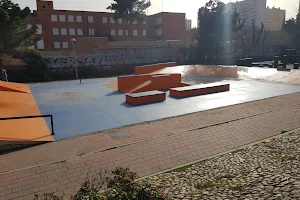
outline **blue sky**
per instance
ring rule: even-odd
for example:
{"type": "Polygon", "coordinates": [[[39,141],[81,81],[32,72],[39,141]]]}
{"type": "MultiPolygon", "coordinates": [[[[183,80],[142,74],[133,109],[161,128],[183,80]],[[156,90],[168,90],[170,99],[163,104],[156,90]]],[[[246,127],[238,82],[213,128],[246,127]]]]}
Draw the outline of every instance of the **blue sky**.
{"type": "MultiPolygon", "coordinates": [[[[197,20],[197,13],[198,9],[205,4],[208,0],[151,0],[152,6],[149,8],[148,13],[149,14],[157,13],[162,11],[162,1],[164,5],[163,10],[167,12],[181,12],[186,13],[186,17],[189,19],[192,19],[193,26],[196,26],[197,20]]],[[[106,8],[113,0],[53,0],[55,9],[74,10],[80,10],[101,11],[107,11],[106,8]]],[[[299,0],[267,0],[268,6],[273,7],[275,3],[276,6],[287,10],[287,18],[294,17],[298,10],[298,4],[299,0]]],[[[28,6],[32,9],[36,9],[36,0],[11,0],[15,3],[17,3],[22,7],[28,6]]],[[[224,4],[231,0],[223,0],[224,4]]]]}

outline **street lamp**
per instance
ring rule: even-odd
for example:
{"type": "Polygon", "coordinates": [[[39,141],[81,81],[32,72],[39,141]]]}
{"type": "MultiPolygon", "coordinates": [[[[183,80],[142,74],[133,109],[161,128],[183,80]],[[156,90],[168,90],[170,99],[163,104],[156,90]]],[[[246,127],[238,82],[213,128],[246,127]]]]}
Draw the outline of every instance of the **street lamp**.
{"type": "Polygon", "coordinates": [[[72,38],[71,41],[73,49],[73,54],[75,62],[75,66],[76,78],[78,81],[78,73],[77,68],[76,53],[75,47],[76,43],[76,39],[74,38],[72,38]]]}

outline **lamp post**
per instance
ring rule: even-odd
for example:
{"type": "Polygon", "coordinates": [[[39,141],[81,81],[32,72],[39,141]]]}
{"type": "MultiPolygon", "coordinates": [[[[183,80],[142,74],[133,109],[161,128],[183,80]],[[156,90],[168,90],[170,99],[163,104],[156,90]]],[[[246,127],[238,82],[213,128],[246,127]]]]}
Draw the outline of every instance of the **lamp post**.
{"type": "Polygon", "coordinates": [[[78,81],[78,73],[77,68],[76,53],[75,47],[76,43],[76,39],[74,38],[72,38],[71,41],[73,49],[73,54],[75,62],[75,66],[76,78],[78,81]]]}

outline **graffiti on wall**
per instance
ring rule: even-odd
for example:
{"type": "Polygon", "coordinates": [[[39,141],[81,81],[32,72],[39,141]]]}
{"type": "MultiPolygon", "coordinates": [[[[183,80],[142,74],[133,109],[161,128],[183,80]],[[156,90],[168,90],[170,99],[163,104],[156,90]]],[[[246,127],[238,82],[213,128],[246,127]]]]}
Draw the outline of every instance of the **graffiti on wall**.
{"type": "Polygon", "coordinates": [[[258,48],[244,49],[239,52],[239,56],[244,57],[251,57],[268,56],[272,56],[279,55],[280,53],[280,48],[272,47],[266,47],[264,48],[258,48]]]}
{"type": "Polygon", "coordinates": [[[52,68],[74,67],[76,63],[78,66],[90,66],[97,67],[110,65],[127,64],[135,64],[167,61],[168,60],[174,60],[178,53],[178,49],[160,48],[154,48],[150,49],[135,49],[113,50],[99,51],[90,55],[81,55],[77,56],[75,63],[74,57],[55,57],[47,56],[46,59],[49,67],[52,68]]]}

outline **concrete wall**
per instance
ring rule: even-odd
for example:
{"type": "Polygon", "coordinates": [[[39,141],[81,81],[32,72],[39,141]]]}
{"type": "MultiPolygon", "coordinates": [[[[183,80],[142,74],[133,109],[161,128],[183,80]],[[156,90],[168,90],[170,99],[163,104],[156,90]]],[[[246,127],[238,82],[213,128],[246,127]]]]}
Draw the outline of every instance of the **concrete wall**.
{"type": "MultiPolygon", "coordinates": [[[[92,66],[94,67],[109,66],[127,64],[141,64],[161,62],[168,61],[173,61],[180,56],[180,48],[147,48],[145,49],[124,49],[104,50],[78,51],[76,55],[76,59],[78,66],[92,66]]],[[[75,67],[75,60],[73,56],[73,52],[70,50],[68,51],[43,51],[42,56],[47,60],[49,68],[54,68],[75,67]]]]}

